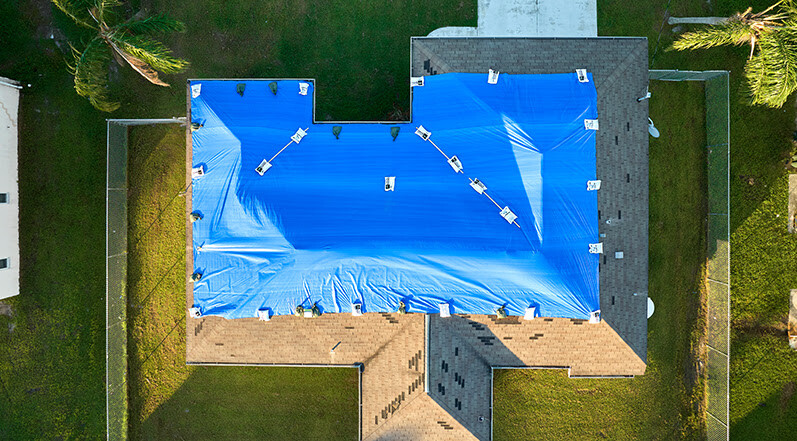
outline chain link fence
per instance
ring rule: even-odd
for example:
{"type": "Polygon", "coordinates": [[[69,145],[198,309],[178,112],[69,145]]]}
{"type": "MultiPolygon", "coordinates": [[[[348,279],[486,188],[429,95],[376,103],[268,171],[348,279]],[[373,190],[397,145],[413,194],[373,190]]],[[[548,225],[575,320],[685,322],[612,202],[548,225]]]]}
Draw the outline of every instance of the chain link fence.
{"type": "Polygon", "coordinates": [[[136,125],[185,123],[180,119],[124,120],[107,120],[107,170],[106,193],[106,440],[127,440],[128,418],[127,357],[127,250],[128,246],[127,229],[127,176],[128,126],[136,125]]]}
{"type": "Polygon", "coordinates": [[[712,441],[729,440],[729,395],[730,305],[729,176],[730,133],[729,120],[729,73],[725,71],[699,71],[651,70],[649,78],[653,80],[676,81],[704,81],[706,116],[708,223],[707,240],[707,371],[707,417],[706,422],[707,440],[712,441]]]}
{"type": "Polygon", "coordinates": [[[108,440],[125,440],[127,432],[127,389],[126,385],[127,363],[126,294],[127,268],[127,145],[128,139],[127,126],[109,121],[107,125],[107,174],[106,197],[106,391],[107,431],[106,436],[108,440]]]}

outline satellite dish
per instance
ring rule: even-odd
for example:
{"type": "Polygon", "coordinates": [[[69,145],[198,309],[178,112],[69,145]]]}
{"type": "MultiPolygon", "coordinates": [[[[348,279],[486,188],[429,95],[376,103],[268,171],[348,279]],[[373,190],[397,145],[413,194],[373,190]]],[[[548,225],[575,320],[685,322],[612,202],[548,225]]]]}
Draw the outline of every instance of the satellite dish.
{"type": "Polygon", "coordinates": [[[647,316],[648,320],[653,314],[655,309],[655,307],[654,303],[650,297],[648,297],[647,300],[647,316]]]}
{"type": "Polygon", "coordinates": [[[649,125],[648,129],[651,136],[655,138],[659,138],[660,134],[658,130],[654,125],[653,121],[649,117],[649,125]]]}

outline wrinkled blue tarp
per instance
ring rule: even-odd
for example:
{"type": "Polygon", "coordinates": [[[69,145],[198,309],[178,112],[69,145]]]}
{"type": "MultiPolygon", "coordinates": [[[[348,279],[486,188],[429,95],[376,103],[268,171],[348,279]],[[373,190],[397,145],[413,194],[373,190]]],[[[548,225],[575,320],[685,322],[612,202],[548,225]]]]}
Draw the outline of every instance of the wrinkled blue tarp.
{"type": "Polygon", "coordinates": [[[492,314],[503,304],[509,314],[522,315],[527,306],[536,306],[540,316],[583,318],[599,308],[598,255],[588,253],[588,244],[598,241],[597,192],[587,190],[587,181],[596,178],[596,131],[585,130],[584,119],[597,119],[595,83],[579,83],[575,73],[546,75],[501,75],[498,85],[488,85],[486,74],[449,74],[426,77],[424,86],[413,88],[413,124],[344,124],[338,141],[332,134],[333,124],[312,123],[313,84],[306,96],[299,95],[299,81],[279,81],[276,96],[268,88],[269,81],[247,81],[244,96],[236,94],[237,81],[192,80],[191,86],[201,85],[200,95],[191,100],[192,120],[205,125],[193,134],[193,166],[204,166],[206,174],[193,182],[193,209],[205,217],[193,225],[194,268],[204,276],[194,287],[194,300],[204,314],[232,318],[255,317],[257,309],[270,309],[273,314],[291,314],[297,305],[318,305],[324,313],[351,312],[351,302],[361,302],[364,312],[395,311],[402,299],[410,312],[438,312],[438,303],[449,302],[453,313],[492,314]],[[502,218],[496,205],[470,187],[468,178],[479,178],[500,207],[508,206],[517,216],[519,228],[502,218]],[[465,173],[455,173],[439,150],[413,133],[419,124],[432,132],[431,140],[448,156],[458,156],[465,173]],[[263,177],[254,168],[284,147],[299,127],[309,130],[305,138],[283,150],[263,177]],[[384,191],[387,176],[395,176],[395,192],[384,191]],[[391,138],[391,127],[401,128],[396,141],[391,138]]]}

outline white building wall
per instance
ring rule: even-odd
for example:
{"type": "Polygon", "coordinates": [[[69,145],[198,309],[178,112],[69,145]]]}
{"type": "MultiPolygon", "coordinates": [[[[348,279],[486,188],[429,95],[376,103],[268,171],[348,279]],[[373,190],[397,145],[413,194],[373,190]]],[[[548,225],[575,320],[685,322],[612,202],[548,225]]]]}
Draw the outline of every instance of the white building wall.
{"type": "Polygon", "coordinates": [[[8,267],[0,270],[0,299],[10,297],[19,294],[20,259],[19,254],[19,203],[18,180],[18,109],[20,88],[17,83],[6,78],[0,77],[0,193],[8,193],[7,203],[0,203],[0,259],[8,259],[8,267]]]}

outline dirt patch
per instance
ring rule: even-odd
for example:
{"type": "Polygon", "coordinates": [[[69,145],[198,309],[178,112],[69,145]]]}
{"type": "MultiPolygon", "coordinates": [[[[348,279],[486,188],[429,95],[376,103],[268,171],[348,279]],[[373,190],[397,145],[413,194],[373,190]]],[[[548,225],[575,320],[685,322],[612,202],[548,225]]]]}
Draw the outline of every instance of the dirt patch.
{"type": "Polygon", "coordinates": [[[779,409],[781,413],[785,411],[795,392],[796,386],[797,386],[794,381],[792,381],[785,384],[782,389],[779,401],[779,409]]]}
{"type": "Polygon", "coordinates": [[[752,186],[756,185],[758,179],[754,176],[740,175],[739,178],[748,185],[752,186]]]}
{"type": "Polygon", "coordinates": [[[14,311],[12,306],[8,304],[1,302],[0,303],[0,316],[6,316],[12,319],[14,315],[14,311]]]}
{"type": "Polygon", "coordinates": [[[784,315],[776,322],[764,325],[760,324],[754,319],[737,320],[732,324],[733,328],[742,332],[752,334],[759,336],[771,336],[784,337],[787,333],[787,319],[784,315]]]}

